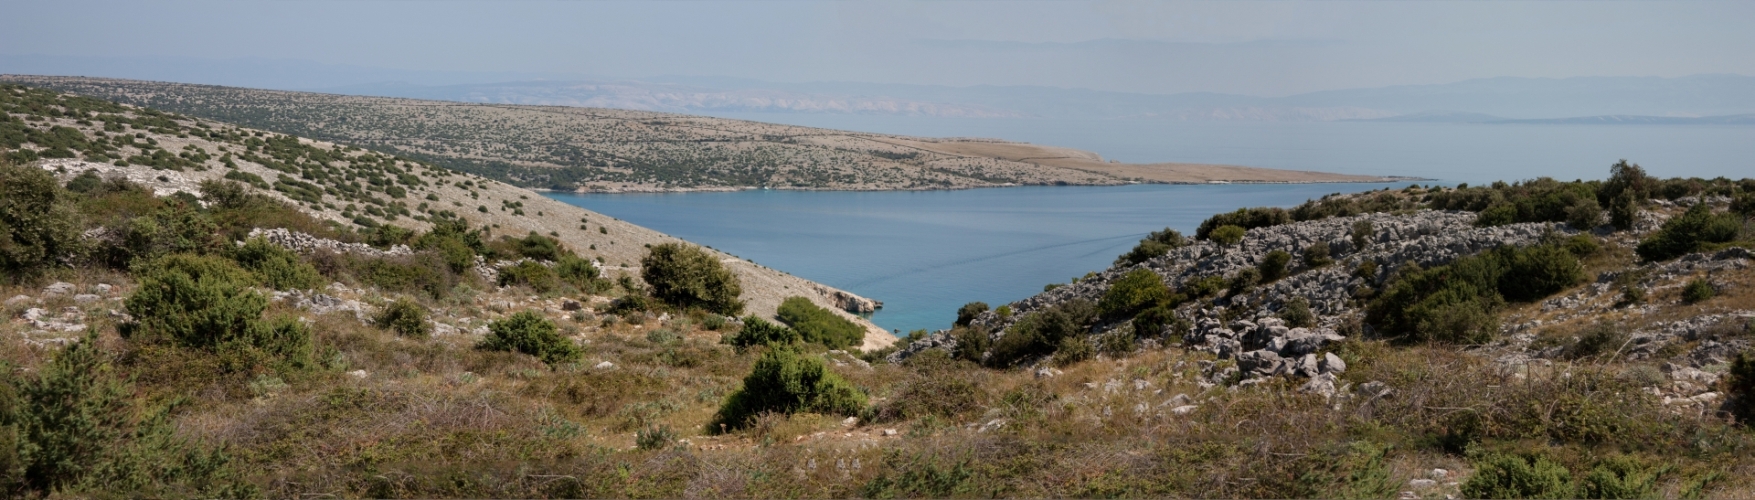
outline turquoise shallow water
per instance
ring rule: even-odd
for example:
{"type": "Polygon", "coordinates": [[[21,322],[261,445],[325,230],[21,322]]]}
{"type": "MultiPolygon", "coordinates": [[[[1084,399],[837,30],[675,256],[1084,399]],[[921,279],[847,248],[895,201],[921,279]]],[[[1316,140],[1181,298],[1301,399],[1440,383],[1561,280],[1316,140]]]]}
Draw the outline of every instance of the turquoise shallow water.
{"type": "Polygon", "coordinates": [[[1322,184],[1314,185],[1142,185],[1115,187],[1030,187],[952,191],[894,192],[832,192],[764,190],[718,193],[656,194],[549,194],[553,198],[751,259],[758,263],[885,302],[885,308],[871,317],[879,326],[902,331],[948,328],[961,304],[978,300],[997,305],[1039,293],[1045,284],[1061,282],[1107,266],[1149,232],[1169,226],[1188,233],[1209,215],[1243,206],[1288,206],[1329,193],[1377,189],[1384,184],[1322,184]]]}

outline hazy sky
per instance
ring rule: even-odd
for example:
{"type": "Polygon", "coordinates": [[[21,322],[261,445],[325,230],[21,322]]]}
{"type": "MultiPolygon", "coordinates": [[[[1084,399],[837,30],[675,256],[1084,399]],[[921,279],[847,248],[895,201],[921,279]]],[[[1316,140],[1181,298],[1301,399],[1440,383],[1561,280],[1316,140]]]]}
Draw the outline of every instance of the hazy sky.
{"type": "Polygon", "coordinates": [[[406,70],[515,73],[631,78],[665,75],[724,76],[786,82],[839,81],[957,85],[1042,85],[1156,93],[1199,91],[1273,95],[1342,88],[1447,82],[1480,77],[1673,76],[1706,73],[1755,74],[1755,2],[1465,2],[1022,2],[878,2],[344,1],[5,1],[0,19],[0,54],[122,59],[146,56],[209,59],[263,58],[406,70]]]}

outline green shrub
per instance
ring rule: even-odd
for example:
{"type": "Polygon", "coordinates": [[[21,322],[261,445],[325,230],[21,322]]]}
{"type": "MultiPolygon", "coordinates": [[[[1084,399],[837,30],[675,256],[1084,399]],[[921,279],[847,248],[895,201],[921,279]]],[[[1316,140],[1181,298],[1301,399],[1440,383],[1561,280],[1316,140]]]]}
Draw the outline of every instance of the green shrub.
{"type": "Polygon", "coordinates": [[[1491,206],[1479,212],[1474,225],[1481,227],[1491,227],[1507,225],[1518,222],[1518,207],[1513,203],[1503,202],[1491,206]]]}
{"type": "Polygon", "coordinates": [[[1566,223],[1574,229],[1581,231],[1588,231],[1600,225],[1603,214],[1601,206],[1594,197],[1581,197],[1568,209],[1566,223]]]}
{"type": "Polygon", "coordinates": [[[1728,371],[1726,385],[1730,394],[1728,409],[1737,419],[1739,423],[1748,426],[1755,423],[1755,353],[1743,352],[1733,361],[1728,371]]]}
{"type": "Polygon", "coordinates": [[[533,231],[521,239],[513,239],[513,244],[518,255],[527,258],[548,261],[558,261],[565,252],[561,247],[558,241],[552,238],[540,235],[533,231]]]}
{"type": "Polygon", "coordinates": [[[1688,304],[1694,304],[1708,300],[1716,296],[1716,290],[1710,282],[1704,279],[1695,279],[1688,282],[1683,288],[1681,295],[1683,303],[1688,304]]]}
{"type": "Polygon", "coordinates": [[[1130,316],[1142,310],[1169,302],[1171,298],[1171,291],[1158,274],[1148,269],[1135,269],[1114,280],[1096,305],[1099,314],[1107,318],[1118,318],[1130,316]]]}
{"type": "Polygon", "coordinates": [[[490,334],[477,344],[478,349],[498,351],[513,351],[535,356],[550,365],[576,361],[584,354],[572,341],[561,336],[552,322],[534,312],[521,311],[504,319],[488,323],[490,334]]]}
{"type": "Polygon", "coordinates": [[[977,327],[953,328],[949,335],[955,340],[955,358],[976,363],[983,363],[985,354],[994,347],[992,338],[985,329],[977,327]]]}
{"type": "Polygon", "coordinates": [[[796,330],[769,322],[757,316],[752,315],[744,318],[742,326],[739,331],[722,339],[723,343],[742,348],[759,345],[763,345],[772,347],[789,345],[804,341],[796,330]]]}
{"type": "Polygon", "coordinates": [[[123,326],[122,332],[125,337],[146,341],[169,340],[188,347],[209,348],[246,337],[249,329],[260,317],[267,306],[267,299],[248,287],[255,281],[251,275],[228,260],[212,256],[170,255],[154,261],[139,273],[141,277],[137,290],[123,302],[134,322],[123,326]]]}
{"type": "Polygon", "coordinates": [[[1368,220],[1358,220],[1351,226],[1349,234],[1351,241],[1354,246],[1354,251],[1361,251],[1367,249],[1372,242],[1376,232],[1374,224],[1368,220]]]}
{"type": "Polygon", "coordinates": [[[1378,268],[1378,264],[1373,260],[1361,260],[1352,273],[1353,277],[1365,280],[1369,283],[1375,283],[1377,278],[1378,268]]]}
{"type": "Polygon", "coordinates": [[[1283,306],[1278,315],[1280,319],[1284,320],[1289,327],[1314,327],[1316,317],[1312,312],[1308,301],[1303,297],[1295,297],[1283,306]]]}
{"type": "Polygon", "coordinates": [[[1311,268],[1315,268],[1325,266],[1333,262],[1331,255],[1330,246],[1325,242],[1317,242],[1305,247],[1302,251],[1302,260],[1305,266],[1311,268]]]}
{"type": "MultiPolygon", "coordinates": [[[[1097,353],[1091,342],[1082,336],[1073,335],[1062,338],[1054,351],[1050,361],[1053,365],[1063,367],[1092,358],[1097,353]]],[[[1132,351],[1133,338],[1129,335],[1126,339],[1126,351],[1132,351]]]]}
{"type": "Polygon", "coordinates": [[[986,361],[987,365],[1000,368],[1011,367],[1030,359],[1051,354],[1061,347],[1065,338],[1081,336],[1086,326],[1097,318],[1095,306],[1088,301],[1077,299],[1059,305],[1029,314],[1013,323],[993,345],[991,354],[986,361]]]}
{"type": "Polygon", "coordinates": [[[501,268],[498,277],[498,285],[503,286],[527,286],[539,293],[549,293],[556,289],[558,281],[554,270],[537,261],[525,260],[514,265],[501,268]]]}
{"type": "Polygon", "coordinates": [[[1508,263],[1508,267],[1499,280],[1498,289],[1505,299],[1513,301],[1533,301],[1560,291],[1580,282],[1584,278],[1581,266],[1572,253],[1557,245],[1538,245],[1514,251],[1500,251],[1495,253],[1508,263]]]}
{"type": "Polygon", "coordinates": [[[650,288],[654,297],[679,307],[699,307],[719,314],[736,315],[742,311],[744,303],[737,298],[742,292],[738,278],[707,251],[685,243],[666,243],[653,246],[641,262],[642,268],[641,276],[650,288]]]}
{"type": "Polygon", "coordinates": [[[750,425],[756,415],[768,412],[787,414],[801,412],[853,416],[861,414],[866,408],[866,396],[840,377],[827,369],[822,361],[784,348],[767,351],[755,364],[750,374],[745,377],[741,388],[727,397],[707,427],[709,433],[719,432],[721,425],[728,429],[743,429],[750,425]]]}
{"type": "Polygon", "coordinates": [[[967,303],[959,308],[957,312],[957,316],[953,326],[967,326],[977,317],[982,313],[988,311],[989,307],[985,302],[976,301],[967,303]]]}
{"type": "Polygon", "coordinates": [[[1563,245],[1568,252],[1581,259],[1595,254],[1602,249],[1596,238],[1586,233],[1581,233],[1566,239],[1563,245]]]}
{"type": "Polygon", "coordinates": [[[929,350],[912,357],[907,362],[908,367],[922,373],[922,377],[907,382],[895,395],[876,409],[875,421],[898,421],[933,416],[960,421],[983,410],[982,403],[988,399],[988,393],[979,385],[959,376],[954,370],[958,370],[957,362],[945,357],[940,350],[929,350]]]}
{"type": "MultiPolygon", "coordinates": [[[[209,179],[201,181],[199,188],[203,199],[209,203],[211,207],[226,209],[236,209],[245,207],[250,201],[251,195],[244,186],[236,182],[209,179]]],[[[92,176],[94,181],[97,176],[92,176]]]]}
{"type": "Polygon", "coordinates": [[[1226,284],[1232,296],[1242,295],[1262,282],[1262,271],[1252,267],[1245,267],[1237,270],[1237,274],[1230,277],[1230,284],[1226,284]]]}
{"type": "Polygon", "coordinates": [[[1230,246],[1235,245],[1241,242],[1246,233],[1245,229],[1241,227],[1232,225],[1217,227],[1208,235],[1210,240],[1223,246],[1230,246]]]}
{"type": "Polygon", "coordinates": [[[98,350],[96,334],[88,334],[84,339],[61,350],[30,379],[13,382],[9,373],[0,376],[0,388],[17,387],[16,398],[9,389],[0,404],[0,453],[8,463],[0,471],[0,480],[9,495],[32,497],[49,495],[78,497],[114,495],[117,485],[130,485],[130,495],[146,497],[203,497],[248,498],[260,494],[235,476],[225,453],[208,451],[178,436],[168,417],[169,407],[140,413],[128,399],[134,388],[117,378],[104,354],[98,350]]]}
{"type": "Polygon", "coordinates": [[[1707,251],[1713,244],[1733,241],[1737,237],[1742,225],[1738,217],[1733,214],[1714,214],[1706,203],[1698,203],[1681,215],[1667,221],[1657,233],[1641,241],[1636,248],[1638,255],[1645,260],[1654,261],[1669,260],[1689,253],[1707,251]]]}
{"type": "Polygon", "coordinates": [[[461,277],[452,272],[443,257],[433,252],[418,252],[411,255],[375,258],[359,258],[351,260],[354,274],[361,281],[387,290],[408,293],[422,293],[434,299],[441,299],[451,292],[461,277]]]}
{"type": "Polygon", "coordinates": [[[1164,255],[1173,249],[1185,246],[1187,242],[1181,233],[1169,228],[1150,233],[1147,238],[1143,239],[1129,252],[1118,257],[1114,264],[1118,266],[1125,264],[1131,265],[1140,263],[1164,255]]]}
{"type": "Polygon", "coordinates": [[[864,341],[865,329],[857,324],[839,316],[828,310],[817,306],[804,297],[789,297],[783,301],[777,311],[777,319],[795,329],[805,342],[822,344],[832,349],[841,349],[860,346],[864,341]]]}
{"type": "Polygon", "coordinates": [[[425,307],[414,301],[406,298],[399,298],[385,306],[374,319],[374,324],[379,328],[391,331],[401,336],[419,339],[424,339],[430,336],[431,327],[427,324],[426,320],[428,313],[425,307]]]}
{"type": "Polygon", "coordinates": [[[1292,257],[1290,253],[1282,250],[1274,250],[1267,253],[1262,259],[1258,266],[1262,283],[1270,283],[1285,277],[1292,257]]]}
{"type": "Polygon", "coordinates": [[[164,255],[178,253],[205,253],[225,247],[226,243],[219,235],[218,227],[209,216],[185,203],[170,203],[146,216],[130,219],[122,230],[122,255],[116,260],[129,264],[157,258],[164,255]]]}
{"type": "Polygon", "coordinates": [[[1505,454],[1493,454],[1476,462],[1476,473],[1461,484],[1461,495],[1470,498],[1571,498],[1575,494],[1571,473],[1565,467],[1542,456],[1528,457],[1505,454]]]}
{"type": "Polygon", "coordinates": [[[266,356],[268,360],[288,369],[299,370],[316,367],[314,356],[315,348],[310,327],[304,324],[298,317],[290,315],[278,315],[255,323],[246,330],[247,338],[234,345],[233,353],[242,351],[251,357],[266,356]]]}
{"type": "Polygon", "coordinates": [[[1243,230],[1274,226],[1293,222],[1290,213],[1283,209],[1270,207],[1256,207],[1254,208],[1241,208],[1233,212],[1214,215],[1203,221],[1198,227],[1195,235],[1197,239],[1212,239],[1219,241],[1211,235],[1225,226],[1233,226],[1243,230]]]}
{"type": "Polygon", "coordinates": [[[1166,306],[1157,306],[1141,312],[1133,318],[1131,323],[1136,335],[1143,337],[1158,337],[1163,335],[1166,329],[1178,321],[1173,308],[1166,306]]]}
{"type": "MultiPolygon", "coordinates": [[[[1226,289],[1228,282],[1223,276],[1214,275],[1200,278],[1195,278],[1185,281],[1183,285],[1184,294],[1190,299],[1196,299],[1214,296],[1226,289]]],[[[1251,268],[1247,268],[1239,272],[1255,273],[1256,281],[1259,281],[1259,273],[1251,268]]],[[[1253,286],[1255,282],[1251,281],[1248,285],[1253,286]]]]}
{"type": "Polygon", "coordinates": [[[278,290],[307,289],[314,289],[322,284],[323,278],[313,266],[300,259],[298,255],[289,250],[258,237],[249,239],[245,244],[234,249],[230,253],[231,258],[257,276],[259,283],[278,290]]]}
{"type": "Polygon", "coordinates": [[[1606,353],[1612,353],[1620,349],[1629,336],[1620,325],[1605,320],[1593,324],[1580,331],[1577,340],[1566,351],[1567,356],[1575,359],[1591,357],[1606,353]]]}
{"type": "Polygon", "coordinates": [[[1615,455],[1600,461],[1580,482],[1577,494],[1579,498],[1604,499],[1635,499],[1652,498],[1656,496],[1656,484],[1660,471],[1649,468],[1636,459],[1625,455],[1615,455]]]}
{"type": "Polygon", "coordinates": [[[1002,305],[994,309],[996,315],[1003,320],[1008,319],[1012,316],[1013,310],[1009,305],[1002,305]]]}
{"type": "Polygon", "coordinates": [[[581,292],[596,293],[607,290],[609,285],[607,281],[599,279],[600,270],[588,260],[569,254],[561,257],[554,269],[557,278],[561,281],[570,285],[581,292]]]}
{"type": "Polygon", "coordinates": [[[52,266],[65,264],[82,251],[77,215],[72,209],[64,191],[51,174],[39,168],[6,164],[0,160],[0,272],[1,280],[13,282],[36,275],[52,266]]]}

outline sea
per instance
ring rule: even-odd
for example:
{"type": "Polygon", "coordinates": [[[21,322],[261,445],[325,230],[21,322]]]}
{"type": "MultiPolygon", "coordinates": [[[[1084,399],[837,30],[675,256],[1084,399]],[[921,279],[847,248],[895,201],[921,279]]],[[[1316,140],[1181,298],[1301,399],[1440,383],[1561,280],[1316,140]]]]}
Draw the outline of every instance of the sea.
{"type": "Polygon", "coordinates": [[[723,117],[847,130],[936,137],[985,137],[1085,149],[1122,162],[1187,162],[1424,178],[1428,180],[1390,184],[1271,184],[1021,187],[942,191],[863,192],[766,190],[663,194],[549,194],[554,198],[752,260],[758,263],[885,302],[870,320],[897,333],[949,328],[958,307],[975,300],[998,306],[1107,267],[1149,232],[1170,227],[1188,234],[1210,214],[1252,206],[1290,206],[1325,195],[1419,184],[1481,183],[1551,177],[1564,180],[1605,178],[1609,165],[1623,158],[1640,164],[1651,174],[1666,177],[1755,177],[1755,126],[1392,123],[1370,122],[1277,123],[1119,120],[956,119],[859,115],[720,113],[723,117]]]}

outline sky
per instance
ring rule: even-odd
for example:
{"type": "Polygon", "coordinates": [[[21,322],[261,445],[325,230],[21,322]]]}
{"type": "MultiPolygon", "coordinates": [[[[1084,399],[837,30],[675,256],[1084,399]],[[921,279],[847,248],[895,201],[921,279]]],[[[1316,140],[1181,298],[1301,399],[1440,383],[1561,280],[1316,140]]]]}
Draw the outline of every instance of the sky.
{"type": "MultiPolygon", "coordinates": [[[[390,77],[428,84],[501,81],[513,78],[647,78],[661,76],[733,77],[778,82],[828,81],[941,85],[1035,85],[1146,93],[1215,92],[1276,96],[1332,89],[1444,83],[1485,77],[1666,76],[1718,73],[1755,75],[1754,2],[1404,2],[934,1],[628,2],[606,1],[281,1],[0,0],[0,72],[64,68],[92,76],[139,77],[144,67],[252,65],[287,68],[328,65],[363,83],[390,77]]],[[[221,78],[194,70],[190,79],[221,78]]]]}

